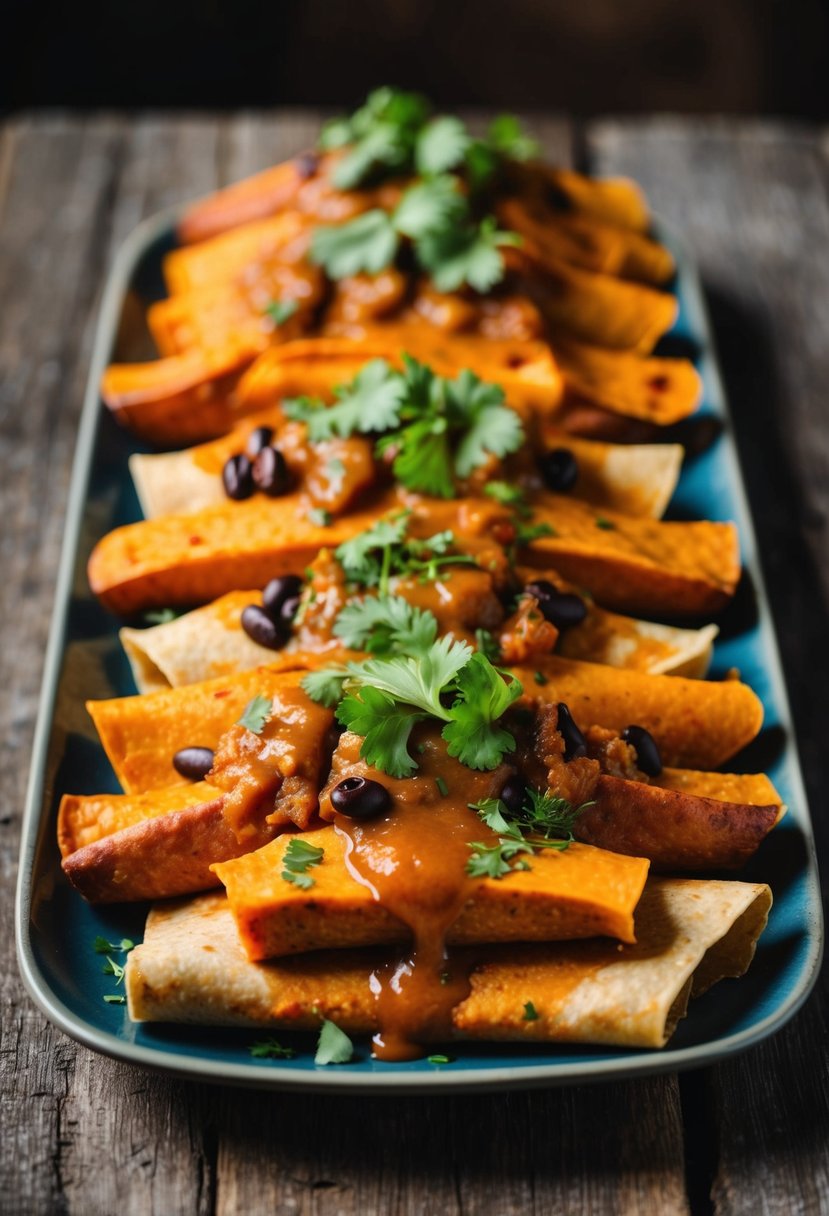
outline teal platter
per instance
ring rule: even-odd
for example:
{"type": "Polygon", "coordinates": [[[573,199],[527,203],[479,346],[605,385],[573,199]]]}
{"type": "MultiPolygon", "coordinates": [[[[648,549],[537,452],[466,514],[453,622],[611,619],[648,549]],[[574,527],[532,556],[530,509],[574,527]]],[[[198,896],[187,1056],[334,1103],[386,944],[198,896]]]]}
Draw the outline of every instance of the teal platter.
{"type": "Polygon", "coordinates": [[[748,975],[723,982],[693,1004],[668,1046],[661,1051],[466,1044],[449,1045],[450,1064],[373,1062],[367,1041],[358,1044],[357,1060],[344,1066],[315,1066],[313,1039],[307,1035],[279,1035],[297,1054],[290,1060],[255,1059],[249,1052],[257,1033],[130,1023],[124,1006],[103,1001],[118,990],[91,946],[96,937],[141,939],[147,906],[90,907],[71,889],[62,874],[54,829],[62,794],[116,791],[120,788],[83,707],[85,700],[136,692],[117,638],[118,623],[91,598],[84,571],[91,548],[106,531],[141,517],[126,463],[132,452],[147,450],[115,423],[99,397],[100,375],[109,361],[141,359],[153,353],[143,320],[146,305],[164,295],[160,260],[175,244],[175,213],[164,213],[145,222],[128,238],[114,263],[103,298],[79,433],[23,825],[16,913],[17,954],[25,984],[38,1007],[64,1032],[94,1050],[140,1066],[229,1085],[385,1094],[544,1087],[625,1078],[704,1065],[753,1046],[779,1029],[801,1006],[815,982],[822,954],[823,927],[814,844],[776,641],[758,560],[754,534],[700,285],[693,265],[669,233],[659,233],[677,256],[678,321],[664,345],[694,358],[704,382],[704,400],[696,419],[718,436],[704,451],[687,460],[668,517],[734,519],[740,532],[745,575],[733,605],[723,614],[710,675],[716,679],[734,667],[763,700],[766,721],[759,740],[727,766],[734,771],[766,770],[787,803],[789,813],[738,877],[771,884],[775,904],[748,975]]]}

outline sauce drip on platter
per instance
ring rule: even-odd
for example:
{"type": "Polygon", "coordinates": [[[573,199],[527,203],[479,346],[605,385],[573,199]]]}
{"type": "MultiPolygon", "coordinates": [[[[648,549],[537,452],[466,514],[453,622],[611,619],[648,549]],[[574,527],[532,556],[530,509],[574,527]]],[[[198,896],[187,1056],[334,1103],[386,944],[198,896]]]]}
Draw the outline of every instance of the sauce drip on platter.
{"type": "Polygon", "coordinates": [[[376,1059],[405,1061],[423,1055],[422,1044],[450,1038],[452,1009],[468,996],[471,962],[447,951],[446,935],[472,894],[477,880],[466,873],[471,841],[488,841],[496,837],[468,804],[496,797],[514,769],[506,763],[489,772],[476,772],[448,757],[445,743],[435,728],[424,725],[413,732],[410,749],[420,768],[411,778],[395,779],[372,768],[359,758],[361,737],[348,733],[342,737],[334,755],[331,778],[321,797],[321,814],[332,821],[344,839],[349,874],[411,930],[411,944],[403,955],[374,970],[370,986],[376,999],[379,1029],[372,1042],[376,1059]],[[344,779],[359,777],[384,785],[390,796],[389,808],[371,820],[359,820],[335,811],[330,792],[344,779]]]}

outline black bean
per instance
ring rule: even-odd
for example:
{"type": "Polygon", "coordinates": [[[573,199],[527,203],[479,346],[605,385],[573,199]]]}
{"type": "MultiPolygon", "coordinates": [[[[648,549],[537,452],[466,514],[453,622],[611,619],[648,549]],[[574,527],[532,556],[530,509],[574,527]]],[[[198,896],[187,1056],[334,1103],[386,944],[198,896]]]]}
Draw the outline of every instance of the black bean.
{"type": "Polygon", "coordinates": [[[565,747],[563,760],[568,761],[583,757],[587,754],[587,747],[585,737],[575,722],[566,703],[558,703],[558,717],[557,728],[564,741],[565,747]]]}
{"type": "Polygon", "coordinates": [[[387,788],[378,782],[363,777],[355,776],[343,780],[331,790],[331,802],[335,810],[344,815],[357,820],[367,820],[377,817],[390,809],[392,804],[391,796],[387,788]]]}
{"type": "Polygon", "coordinates": [[[277,622],[262,608],[255,604],[251,604],[245,607],[241,615],[241,623],[245,632],[253,641],[266,648],[276,650],[281,649],[288,639],[288,632],[282,624],[277,622]]]}
{"type": "Polygon", "coordinates": [[[633,747],[636,753],[638,768],[647,775],[653,777],[658,777],[662,771],[662,761],[658,746],[652,735],[643,727],[636,725],[632,725],[625,728],[621,735],[622,739],[633,747]]]}
{"type": "Polygon", "coordinates": [[[500,794],[500,799],[512,814],[516,814],[520,812],[525,802],[527,789],[526,784],[520,776],[515,775],[508,778],[503,787],[500,794]]]}
{"type": "MultiPolygon", "coordinates": [[[[272,579],[266,586],[263,592],[262,598],[264,610],[275,620],[279,620],[282,615],[283,606],[288,600],[298,599],[302,589],[302,581],[297,575],[287,575],[272,579]]],[[[290,617],[295,615],[295,607],[290,617]]]]}
{"type": "Polygon", "coordinates": [[[587,604],[576,594],[562,592],[547,580],[540,579],[525,585],[525,592],[537,599],[541,611],[545,618],[562,631],[582,623],[587,615],[587,604]]]}
{"type": "Polygon", "coordinates": [[[252,475],[256,488],[270,496],[279,496],[287,492],[290,486],[290,479],[285,459],[279,450],[271,446],[265,446],[258,453],[253,464],[252,475]]]}
{"type": "Polygon", "coordinates": [[[182,749],[175,753],[172,760],[173,766],[179,774],[193,781],[199,781],[203,779],[213,766],[214,754],[210,748],[196,746],[190,746],[182,749]]]}
{"type": "Polygon", "coordinates": [[[248,456],[253,460],[262,449],[270,445],[273,438],[273,429],[267,426],[259,426],[252,431],[248,439],[246,450],[248,456]]]}
{"type": "Polygon", "coordinates": [[[538,461],[541,474],[546,486],[551,490],[558,493],[568,493],[573,489],[578,479],[579,471],[576,459],[572,452],[565,448],[556,448],[542,454],[538,461]]]}
{"type": "Polygon", "coordinates": [[[222,476],[224,488],[228,497],[234,500],[243,500],[249,498],[254,492],[251,463],[247,456],[242,453],[230,457],[226,462],[223,468],[222,476]]]}

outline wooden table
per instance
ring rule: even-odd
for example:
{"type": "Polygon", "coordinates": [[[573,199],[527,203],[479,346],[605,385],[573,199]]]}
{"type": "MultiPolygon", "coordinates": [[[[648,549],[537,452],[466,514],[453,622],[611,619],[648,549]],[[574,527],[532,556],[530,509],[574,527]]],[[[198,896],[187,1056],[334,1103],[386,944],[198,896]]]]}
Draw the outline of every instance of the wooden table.
{"type": "MultiPolygon", "coordinates": [[[[511,1213],[829,1213],[829,1087],[826,977],[802,1013],[772,1041],[730,1062],[697,1073],[578,1089],[429,1100],[310,1097],[225,1090],[158,1076],[95,1055],[52,1029],[23,992],[13,956],[13,897],[20,819],[76,429],[101,286],[117,244],[143,216],[282,159],[310,142],[319,119],[306,111],[217,117],[26,117],[10,122],[0,134],[0,364],[3,642],[0,717],[1,1000],[0,1210],[7,1213],[230,1214],[511,1213]]],[[[644,185],[656,209],[683,233],[701,265],[710,299],[789,682],[819,844],[829,858],[829,815],[825,778],[829,728],[829,646],[826,633],[829,568],[829,142],[816,130],[781,125],[666,119],[597,122],[585,127],[539,118],[531,123],[550,157],[601,173],[629,173],[644,185]]]]}

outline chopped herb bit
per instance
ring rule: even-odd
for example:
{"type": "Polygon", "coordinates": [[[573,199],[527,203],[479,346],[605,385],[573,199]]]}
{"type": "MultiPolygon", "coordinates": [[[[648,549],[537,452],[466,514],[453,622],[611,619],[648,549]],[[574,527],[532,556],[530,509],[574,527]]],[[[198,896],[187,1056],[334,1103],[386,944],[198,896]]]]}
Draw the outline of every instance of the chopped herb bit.
{"type": "Polygon", "coordinates": [[[109,954],[113,952],[122,952],[127,953],[135,948],[135,943],[132,939],[126,938],[122,938],[120,942],[116,944],[111,942],[99,934],[93,941],[93,948],[96,953],[101,954],[109,954]]]}
{"type": "Polygon", "coordinates": [[[524,519],[531,517],[532,511],[526,500],[525,494],[520,488],[505,481],[497,479],[489,482],[485,487],[485,494],[501,504],[512,508],[518,516],[524,519]]]}
{"type": "Polygon", "coordinates": [[[471,877],[499,879],[517,869],[530,869],[526,862],[513,867],[508,863],[520,853],[532,854],[533,850],[531,846],[520,841],[504,839],[493,845],[488,845],[482,842],[470,842],[469,847],[473,850],[467,863],[466,870],[471,877]]]}
{"type": "Polygon", "coordinates": [[[295,314],[298,309],[298,303],[294,300],[286,299],[288,300],[273,300],[268,303],[264,310],[265,314],[272,320],[277,327],[281,325],[295,314]]]}
{"type": "Polygon", "coordinates": [[[332,514],[327,510],[322,508],[316,507],[308,510],[308,518],[311,523],[319,527],[328,527],[332,521],[332,514]]]}
{"type": "Polygon", "coordinates": [[[115,1005],[126,1005],[126,996],[119,994],[106,994],[102,997],[105,1003],[115,1005]]]}
{"type": "Polygon", "coordinates": [[[442,776],[437,776],[435,780],[436,785],[442,797],[446,797],[448,794],[448,787],[446,782],[442,776]]]}
{"type": "Polygon", "coordinates": [[[615,524],[610,520],[602,516],[597,516],[595,520],[595,525],[602,530],[615,530],[615,524]]]}
{"type": "Polygon", "coordinates": [[[143,615],[143,619],[147,625],[155,625],[166,624],[176,619],[179,614],[173,608],[165,608],[156,610],[148,610],[143,615]]]}
{"type": "Polygon", "coordinates": [[[348,1063],[354,1059],[354,1046],[349,1037],[333,1022],[328,1019],[323,1019],[318,1041],[315,1057],[315,1065],[342,1064],[348,1063]]]}
{"type": "Polygon", "coordinates": [[[343,686],[348,674],[346,667],[330,667],[311,672],[304,676],[301,682],[301,687],[312,700],[329,708],[335,708],[341,700],[343,695],[343,686]]]}
{"type": "Polygon", "coordinates": [[[544,673],[538,670],[534,671],[534,681],[537,685],[542,686],[546,685],[549,682],[548,679],[544,673]]]}
{"type": "Polygon", "coordinates": [[[324,855],[324,848],[310,845],[299,837],[293,837],[289,842],[283,858],[283,864],[284,868],[281,873],[281,878],[285,881],[291,883],[304,890],[310,889],[314,884],[314,879],[306,872],[310,867],[318,865],[322,862],[324,855]]]}
{"type": "Polygon", "coordinates": [[[292,1048],[283,1046],[277,1039],[271,1037],[255,1042],[248,1048],[251,1056],[257,1058],[290,1059],[295,1058],[297,1052],[292,1048]]]}
{"type": "Polygon", "coordinates": [[[107,957],[102,969],[103,974],[115,976],[117,984],[123,982],[125,974],[126,967],[114,961],[111,957],[107,957]]]}
{"type": "Polygon", "coordinates": [[[442,1054],[434,1054],[427,1057],[427,1062],[434,1065],[444,1065],[453,1063],[457,1058],[442,1054]]]}
{"type": "Polygon", "coordinates": [[[518,523],[516,526],[516,532],[514,544],[519,547],[529,544],[538,539],[545,536],[557,536],[558,534],[554,528],[547,522],[543,522],[536,524],[528,524],[518,523]]]}
{"type": "Polygon", "coordinates": [[[242,715],[237,723],[255,734],[260,735],[265,725],[272,715],[273,709],[272,699],[261,694],[257,694],[248,702],[242,715]]]}
{"type": "Polygon", "coordinates": [[[491,632],[482,628],[478,628],[475,632],[476,644],[478,651],[482,653],[491,663],[496,664],[500,661],[501,655],[501,648],[499,643],[491,632]]]}
{"type": "Polygon", "coordinates": [[[469,806],[477,810],[482,819],[502,840],[515,841],[528,841],[534,848],[552,848],[563,852],[574,839],[573,829],[579,816],[591,803],[586,803],[576,808],[567,800],[552,794],[529,789],[524,804],[518,812],[510,812],[500,799],[492,799],[469,806]]]}
{"type": "Polygon", "coordinates": [[[532,1001],[526,1001],[523,1007],[524,1011],[524,1021],[534,1021],[539,1020],[539,1015],[532,1001]]]}

